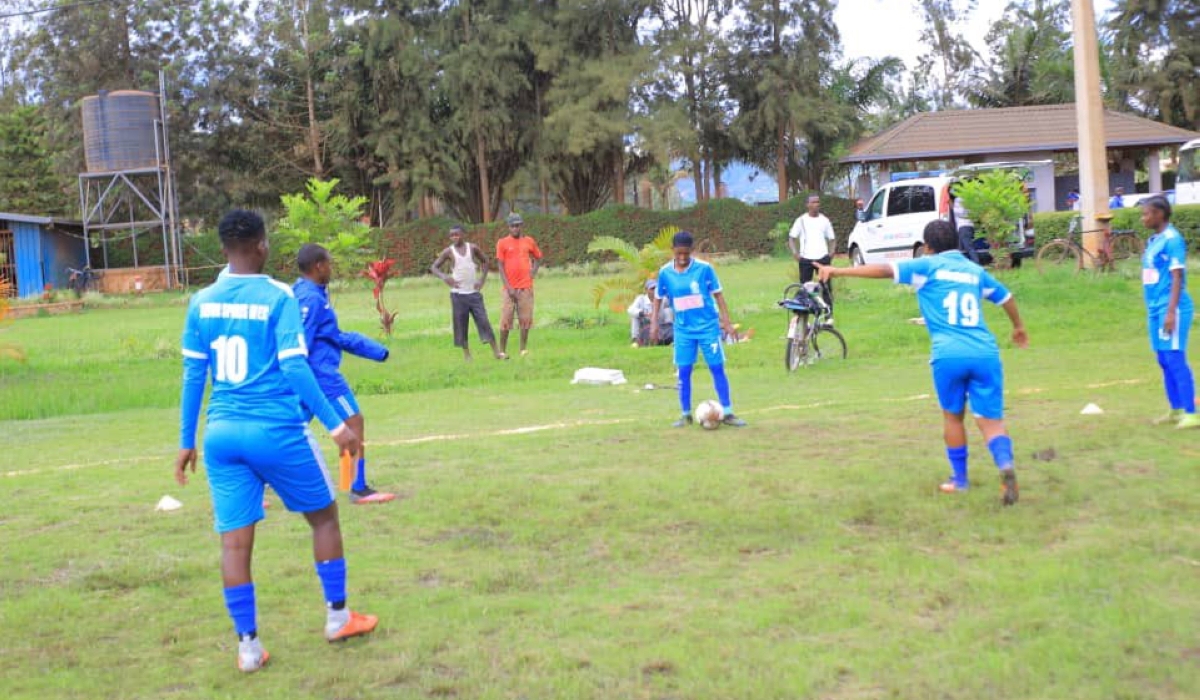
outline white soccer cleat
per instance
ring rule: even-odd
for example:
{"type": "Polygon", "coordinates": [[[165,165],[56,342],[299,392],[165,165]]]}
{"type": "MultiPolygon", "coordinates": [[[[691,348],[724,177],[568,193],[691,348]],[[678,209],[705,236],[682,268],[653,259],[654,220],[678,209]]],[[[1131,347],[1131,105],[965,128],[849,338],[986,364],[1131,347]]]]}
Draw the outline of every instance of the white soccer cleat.
{"type": "Polygon", "coordinates": [[[258,671],[266,665],[270,657],[268,652],[263,648],[259,639],[256,637],[252,639],[244,639],[239,641],[237,665],[240,671],[247,673],[258,671]]]}

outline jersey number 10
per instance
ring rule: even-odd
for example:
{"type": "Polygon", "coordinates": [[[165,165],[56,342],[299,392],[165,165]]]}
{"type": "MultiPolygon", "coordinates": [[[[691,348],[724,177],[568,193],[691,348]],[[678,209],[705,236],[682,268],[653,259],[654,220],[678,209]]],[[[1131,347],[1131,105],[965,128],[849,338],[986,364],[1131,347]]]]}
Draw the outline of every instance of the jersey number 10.
{"type": "Polygon", "coordinates": [[[980,321],[980,306],[978,298],[972,293],[961,293],[952,290],[944,299],[943,306],[946,310],[948,324],[953,326],[974,327],[978,326],[980,321]]]}
{"type": "Polygon", "coordinates": [[[215,353],[215,380],[224,382],[239,383],[245,380],[248,372],[247,347],[245,339],[237,334],[229,336],[220,336],[209,345],[215,353]]]}

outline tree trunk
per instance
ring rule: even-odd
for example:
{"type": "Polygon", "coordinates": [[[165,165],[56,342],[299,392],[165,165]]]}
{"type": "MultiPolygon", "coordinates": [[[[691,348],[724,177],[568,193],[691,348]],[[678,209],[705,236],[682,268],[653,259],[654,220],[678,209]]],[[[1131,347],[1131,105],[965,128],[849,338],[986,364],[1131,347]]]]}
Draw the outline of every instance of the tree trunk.
{"type": "Polygon", "coordinates": [[[617,204],[625,204],[625,170],[624,153],[622,148],[615,152],[614,159],[613,203],[617,204]]]}
{"type": "Polygon", "coordinates": [[[305,88],[308,123],[306,134],[313,161],[313,176],[319,178],[324,177],[324,167],[322,155],[322,138],[316,116],[315,103],[315,90],[312,78],[312,57],[309,39],[308,12],[309,7],[308,3],[300,3],[301,43],[305,58],[305,88]]]}
{"type": "Polygon", "coordinates": [[[484,138],[481,129],[476,129],[476,143],[475,156],[476,166],[479,171],[479,179],[482,223],[490,223],[493,217],[490,188],[487,166],[487,157],[484,138]]]}
{"type": "Polygon", "coordinates": [[[712,173],[713,183],[713,194],[714,198],[719,199],[723,197],[721,179],[722,170],[720,165],[714,161],[710,164],[710,172],[712,173]]]}
{"type": "Polygon", "coordinates": [[[539,177],[541,208],[543,214],[550,214],[549,189],[547,179],[543,173],[539,177]]]}
{"type": "Polygon", "coordinates": [[[777,196],[780,203],[786,201],[788,197],[787,159],[786,140],[786,130],[784,124],[780,123],[777,127],[776,160],[777,196]]]}

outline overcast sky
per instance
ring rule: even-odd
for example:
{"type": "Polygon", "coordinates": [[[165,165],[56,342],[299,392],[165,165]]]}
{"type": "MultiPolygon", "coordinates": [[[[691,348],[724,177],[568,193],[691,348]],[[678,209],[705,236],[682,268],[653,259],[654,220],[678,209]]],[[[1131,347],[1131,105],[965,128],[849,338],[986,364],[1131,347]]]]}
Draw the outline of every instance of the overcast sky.
{"type": "MultiPolygon", "coordinates": [[[[913,0],[838,0],[834,18],[839,30],[845,56],[849,58],[866,57],[879,58],[890,55],[901,58],[911,70],[915,65],[917,57],[926,51],[919,39],[922,23],[913,0]]],[[[1001,16],[1010,0],[980,0],[965,27],[968,40],[981,51],[985,50],[984,38],[990,25],[1001,16]]],[[[1112,6],[1114,0],[1093,0],[1097,17],[1102,17],[1112,6]]]]}

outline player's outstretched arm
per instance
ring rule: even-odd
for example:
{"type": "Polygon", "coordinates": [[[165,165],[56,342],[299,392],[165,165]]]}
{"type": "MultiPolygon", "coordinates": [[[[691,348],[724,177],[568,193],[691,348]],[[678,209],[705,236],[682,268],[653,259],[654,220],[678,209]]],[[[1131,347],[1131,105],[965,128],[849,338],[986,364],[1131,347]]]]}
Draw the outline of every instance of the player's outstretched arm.
{"type": "Polygon", "coordinates": [[[822,282],[827,282],[834,277],[847,277],[881,279],[892,279],[895,274],[893,268],[886,264],[874,264],[845,268],[840,268],[829,265],[816,264],[822,282]]]}
{"type": "Polygon", "coordinates": [[[730,335],[734,334],[734,329],[732,323],[730,314],[724,297],[722,292],[719,291],[712,294],[718,308],[719,314],[719,321],[723,332],[730,335]]]}
{"type": "Polygon", "coordinates": [[[356,332],[339,332],[338,339],[341,349],[353,355],[378,362],[382,362],[388,359],[390,351],[385,345],[356,332]]]}
{"type": "Polygon", "coordinates": [[[1028,347],[1028,336],[1019,313],[1015,298],[1010,295],[1009,299],[1004,302],[1001,306],[1008,316],[1013,327],[1013,333],[1012,337],[1013,341],[1018,347],[1023,349],[1028,347]]]}

